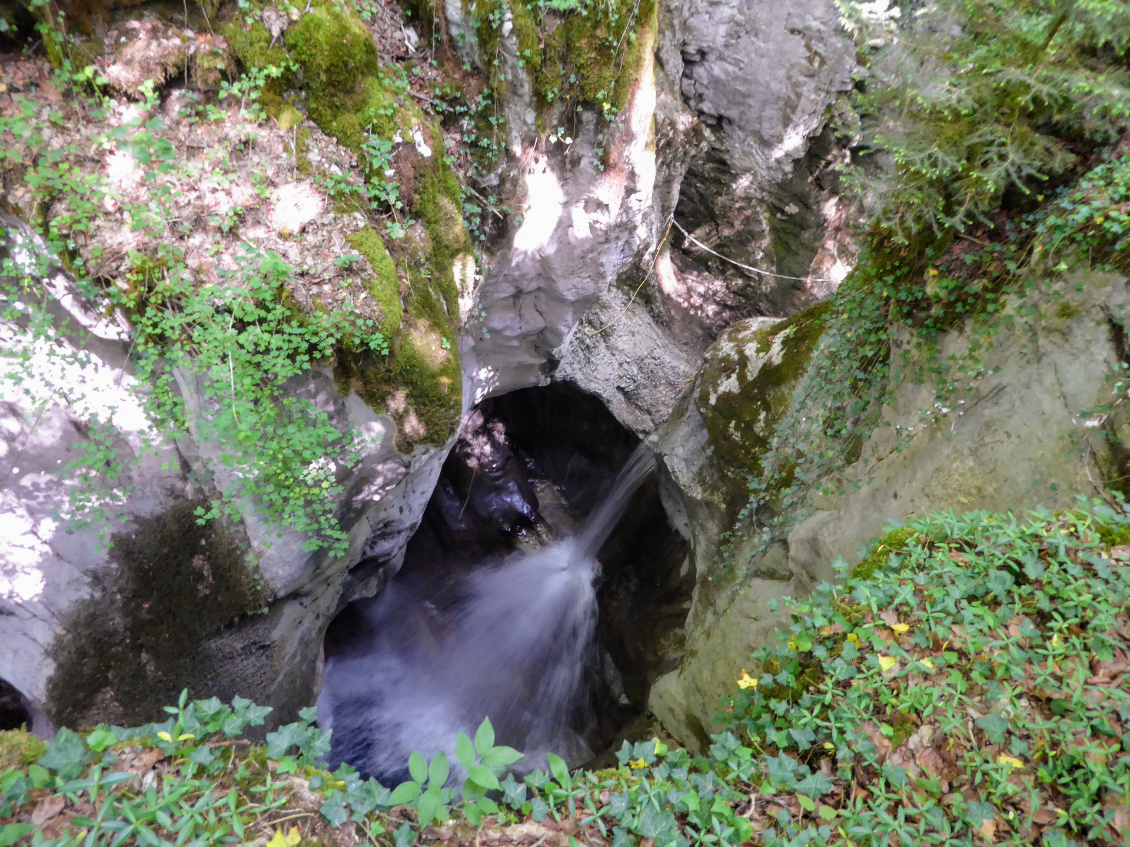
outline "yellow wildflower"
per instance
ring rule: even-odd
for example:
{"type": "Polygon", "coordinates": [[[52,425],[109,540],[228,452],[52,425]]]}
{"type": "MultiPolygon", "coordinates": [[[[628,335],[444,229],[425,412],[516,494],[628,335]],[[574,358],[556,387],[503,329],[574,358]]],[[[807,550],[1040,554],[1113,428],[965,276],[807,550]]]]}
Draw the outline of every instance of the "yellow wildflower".
{"type": "Polygon", "coordinates": [[[758,684],[758,680],[750,676],[748,672],[743,668],[741,674],[737,681],[738,686],[743,690],[752,688],[756,688],[758,684]]]}
{"type": "Polygon", "coordinates": [[[301,835],[296,827],[291,827],[289,831],[284,835],[281,828],[277,828],[273,837],[267,844],[267,847],[296,847],[301,841],[301,835]]]}

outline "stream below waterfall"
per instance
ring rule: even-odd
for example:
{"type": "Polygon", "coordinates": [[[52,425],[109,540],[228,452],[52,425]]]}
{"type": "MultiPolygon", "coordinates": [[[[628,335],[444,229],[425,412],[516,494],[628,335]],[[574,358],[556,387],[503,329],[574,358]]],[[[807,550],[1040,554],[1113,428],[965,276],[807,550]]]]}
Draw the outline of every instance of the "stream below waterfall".
{"type": "Polygon", "coordinates": [[[407,759],[414,749],[430,758],[443,749],[451,761],[458,731],[472,735],[485,716],[491,719],[498,741],[526,753],[518,769],[544,768],[550,751],[576,766],[593,760],[644,707],[649,681],[678,659],[669,649],[671,632],[682,624],[690,587],[685,568],[686,545],[666,521],[655,486],[653,454],[632,435],[599,417],[611,415],[586,395],[532,388],[528,396],[490,401],[472,413],[448,462],[401,570],[376,597],[347,605],[326,635],[324,684],[318,705],[320,725],[333,729],[332,766],[344,761],[392,786],[408,778],[407,759]],[[583,418],[587,425],[570,426],[570,417],[583,418]]]}

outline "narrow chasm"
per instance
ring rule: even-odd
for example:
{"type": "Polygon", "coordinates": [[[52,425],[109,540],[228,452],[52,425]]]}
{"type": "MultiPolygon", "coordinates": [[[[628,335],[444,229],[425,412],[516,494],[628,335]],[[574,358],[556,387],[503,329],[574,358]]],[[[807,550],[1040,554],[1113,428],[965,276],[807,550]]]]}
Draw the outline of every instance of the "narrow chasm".
{"type": "Polygon", "coordinates": [[[644,717],[651,682],[679,663],[682,631],[693,585],[684,539],[671,526],[661,503],[651,454],[596,398],[564,383],[489,398],[468,414],[397,576],[376,597],[350,603],[332,623],[325,638],[325,678],[318,706],[320,725],[333,729],[332,766],[344,761],[390,785],[408,779],[407,760],[414,749],[430,757],[443,750],[452,763],[458,731],[472,736],[484,717],[490,717],[498,743],[526,752],[517,769],[545,767],[547,753],[558,754],[572,766],[592,764],[644,717]]]}

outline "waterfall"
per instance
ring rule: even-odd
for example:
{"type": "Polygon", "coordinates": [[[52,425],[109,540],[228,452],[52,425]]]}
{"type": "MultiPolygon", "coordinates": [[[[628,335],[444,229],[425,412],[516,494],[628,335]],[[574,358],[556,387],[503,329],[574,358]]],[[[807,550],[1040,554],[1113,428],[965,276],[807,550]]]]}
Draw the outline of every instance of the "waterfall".
{"type": "Polygon", "coordinates": [[[320,725],[333,729],[330,766],[346,760],[363,773],[393,785],[408,778],[407,759],[414,749],[430,758],[443,749],[454,763],[454,742],[460,730],[472,736],[484,717],[490,716],[499,742],[526,752],[525,768],[542,766],[549,751],[578,764],[592,757],[584,732],[592,716],[586,713],[585,671],[596,663],[596,556],[655,463],[649,450],[641,443],[576,535],[528,555],[514,555],[453,578],[413,574],[397,578],[361,614],[365,646],[327,659],[323,692],[318,704],[320,725]]]}

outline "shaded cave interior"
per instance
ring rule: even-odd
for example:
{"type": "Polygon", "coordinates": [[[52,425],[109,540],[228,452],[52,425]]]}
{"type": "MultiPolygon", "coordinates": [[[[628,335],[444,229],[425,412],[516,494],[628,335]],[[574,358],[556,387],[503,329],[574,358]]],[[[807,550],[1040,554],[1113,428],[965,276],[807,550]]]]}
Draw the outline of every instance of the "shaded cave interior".
{"type": "MultiPolygon", "coordinates": [[[[574,535],[612,486],[617,475],[639,443],[639,438],[620,424],[599,399],[565,382],[524,389],[486,400],[467,414],[459,439],[446,460],[420,526],[407,547],[404,562],[393,583],[417,580],[434,586],[457,582],[462,574],[514,554],[528,553],[574,535]]],[[[657,481],[653,473],[633,496],[618,524],[598,553],[596,646],[585,670],[583,726],[575,727],[597,756],[639,727],[653,680],[676,667],[681,657],[682,632],[694,583],[685,540],[670,523],[660,499],[657,481]]],[[[324,644],[326,663],[362,656],[385,631],[373,616],[382,613],[379,596],[350,602],[329,625],[324,644]]]]}
{"type": "Polygon", "coordinates": [[[35,723],[32,707],[27,698],[16,688],[6,680],[0,678],[0,731],[11,730],[17,730],[23,728],[32,729],[35,723]]]}

